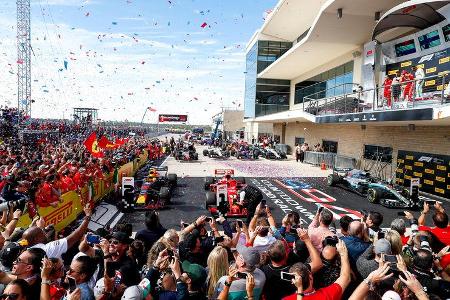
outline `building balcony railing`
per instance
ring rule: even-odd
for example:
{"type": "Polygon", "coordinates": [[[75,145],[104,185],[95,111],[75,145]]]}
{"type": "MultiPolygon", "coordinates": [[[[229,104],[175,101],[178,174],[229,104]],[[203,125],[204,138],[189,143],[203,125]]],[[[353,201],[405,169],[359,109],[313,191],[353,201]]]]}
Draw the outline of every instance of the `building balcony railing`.
{"type": "Polygon", "coordinates": [[[258,117],[259,117],[272,114],[289,110],[289,105],[269,104],[256,104],[255,109],[255,116],[258,117]]]}
{"type": "Polygon", "coordinates": [[[364,90],[360,87],[355,88],[354,84],[345,84],[312,94],[304,97],[303,106],[303,110],[314,115],[329,115],[344,114],[362,112],[368,112],[398,110],[403,110],[421,107],[421,108],[437,106],[447,103],[450,91],[446,92],[446,86],[450,78],[449,72],[444,74],[426,77],[422,79],[417,79],[400,82],[396,84],[383,85],[379,87],[364,90]],[[335,94],[336,89],[348,91],[348,85],[353,85],[351,92],[345,92],[339,95],[328,97],[324,97],[324,95],[335,94]]]}

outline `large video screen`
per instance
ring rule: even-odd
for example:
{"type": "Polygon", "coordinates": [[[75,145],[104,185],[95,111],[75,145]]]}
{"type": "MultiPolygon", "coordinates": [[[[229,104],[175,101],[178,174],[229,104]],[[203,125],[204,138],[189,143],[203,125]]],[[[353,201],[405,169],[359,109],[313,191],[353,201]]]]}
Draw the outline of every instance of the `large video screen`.
{"type": "Polygon", "coordinates": [[[414,43],[414,39],[411,39],[397,44],[395,45],[395,49],[397,57],[399,57],[411,54],[416,52],[416,48],[414,43]]]}
{"type": "Polygon", "coordinates": [[[419,45],[420,43],[421,50],[425,50],[439,45],[441,44],[439,35],[438,30],[436,30],[423,35],[418,37],[419,45]]]}

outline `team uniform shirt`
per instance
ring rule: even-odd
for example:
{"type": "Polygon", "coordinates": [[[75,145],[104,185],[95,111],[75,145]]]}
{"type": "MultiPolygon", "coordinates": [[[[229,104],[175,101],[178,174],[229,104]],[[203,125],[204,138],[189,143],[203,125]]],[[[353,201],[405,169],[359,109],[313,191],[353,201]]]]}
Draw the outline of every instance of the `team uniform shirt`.
{"type": "MultiPolygon", "coordinates": [[[[246,290],[246,279],[239,279],[234,281],[233,281],[229,289],[228,300],[241,300],[246,299],[247,295],[246,290]]],[[[259,269],[257,267],[253,273],[255,283],[254,292],[254,299],[257,300],[261,299],[262,292],[266,279],[265,274],[259,269]]],[[[213,299],[217,299],[220,293],[224,288],[224,284],[228,277],[229,276],[222,276],[219,280],[217,284],[215,289],[215,293],[213,299]]]]}
{"type": "MultiPolygon", "coordinates": [[[[305,294],[303,298],[305,300],[310,300],[314,299],[321,300],[336,300],[341,299],[342,295],[342,288],[339,284],[335,283],[334,283],[329,286],[324,288],[322,288],[311,293],[303,293],[305,294]]],[[[283,298],[283,300],[296,300],[297,298],[297,294],[295,293],[287,297],[283,298]]]]}
{"type": "Polygon", "coordinates": [[[46,244],[37,244],[29,248],[38,248],[43,249],[46,253],[47,257],[52,258],[61,258],[62,254],[66,253],[68,248],[67,239],[63,238],[58,240],[50,242],[46,244]]]}
{"type": "Polygon", "coordinates": [[[445,228],[440,228],[436,227],[432,228],[425,226],[419,226],[418,230],[421,231],[428,231],[434,234],[440,241],[446,245],[450,245],[450,226],[448,226],[445,228]]]}

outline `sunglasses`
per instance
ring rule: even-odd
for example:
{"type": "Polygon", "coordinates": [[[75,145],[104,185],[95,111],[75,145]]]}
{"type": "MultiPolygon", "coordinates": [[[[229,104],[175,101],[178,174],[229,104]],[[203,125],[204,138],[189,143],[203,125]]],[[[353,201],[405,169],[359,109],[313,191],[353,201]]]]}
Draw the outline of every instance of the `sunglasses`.
{"type": "Polygon", "coordinates": [[[20,263],[29,265],[31,264],[27,262],[22,260],[21,258],[17,258],[13,263],[14,264],[18,264],[20,263]]]}
{"type": "Polygon", "coordinates": [[[108,241],[110,242],[109,243],[114,245],[118,245],[120,242],[118,240],[112,239],[108,241]]]}
{"type": "Polygon", "coordinates": [[[10,293],[12,294],[4,294],[0,295],[0,299],[4,300],[5,299],[15,300],[19,298],[19,294],[15,293],[10,293]]]}

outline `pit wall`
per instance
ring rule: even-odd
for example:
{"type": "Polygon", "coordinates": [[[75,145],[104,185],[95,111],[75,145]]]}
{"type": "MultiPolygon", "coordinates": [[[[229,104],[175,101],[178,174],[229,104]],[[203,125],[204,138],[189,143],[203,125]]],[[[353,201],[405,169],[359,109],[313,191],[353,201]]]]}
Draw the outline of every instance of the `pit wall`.
{"type": "MultiPolygon", "coordinates": [[[[77,219],[77,218],[83,211],[83,204],[88,202],[89,196],[89,191],[87,183],[81,190],[80,195],[75,191],[71,191],[66,193],[61,196],[62,200],[55,209],[52,207],[38,208],[39,215],[44,218],[46,226],[52,224],[53,224],[58,232],[60,231],[77,219]]],[[[100,179],[93,182],[94,190],[93,202],[97,203],[114,190],[113,175],[113,171],[100,181],[100,179]]],[[[137,170],[147,162],[148,158],[148,153],[146,150],[138,158],[121,166],[118,170],[119,178],[119,185],[121,182],[123,177],[133,176],[137,170]]],[[[19,220],[17,227],[27,227],[31,224],[31,220],[28,214],[24,214],[19,220]]]]}

